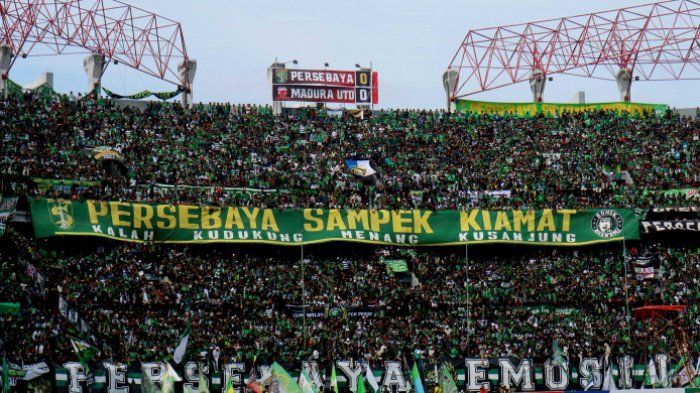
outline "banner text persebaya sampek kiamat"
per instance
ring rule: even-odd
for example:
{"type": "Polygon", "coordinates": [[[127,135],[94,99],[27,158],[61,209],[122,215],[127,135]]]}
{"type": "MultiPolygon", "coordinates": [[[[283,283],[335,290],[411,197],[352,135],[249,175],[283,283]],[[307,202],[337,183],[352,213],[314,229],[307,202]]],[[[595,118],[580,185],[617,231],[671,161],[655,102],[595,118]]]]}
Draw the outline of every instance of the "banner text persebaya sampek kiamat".
{"type": "Polygon", "coordinates": [[[49,199],[32,199],[31,204],[33,223],[38,237],[71,235],[82,236],[91,235],[131,241],[150,241],[179,243],[192,242],[255,242],[294,245],[336,241],[350,241],[380,244],[427,245],[452,245],[466,243],[514,243],[552,245],[577,245],[639,238],[638,218],[632,210],[618,209],[502,210],[496,211],[475,209],[462,211],[442,210],[370,210],[306,209],[282,210],[251,207],[224,207],[136,203],[113,201],[77,201],[49,199]]]}

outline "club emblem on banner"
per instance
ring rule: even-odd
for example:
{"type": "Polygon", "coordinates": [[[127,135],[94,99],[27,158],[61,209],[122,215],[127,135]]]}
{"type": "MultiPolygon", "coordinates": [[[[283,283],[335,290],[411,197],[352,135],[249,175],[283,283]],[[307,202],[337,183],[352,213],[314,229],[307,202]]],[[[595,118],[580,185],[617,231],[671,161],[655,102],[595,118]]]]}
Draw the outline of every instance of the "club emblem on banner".
{"type": "Polygon", "coordinates": [[[608,238],[614,237],[621,233],[623,229],[623,219],[620,214],[613,210],[601,210],[595,214],[591,221],[591,226],[594,233],[601,237],[608,238]]]}
{"type": "Polygon", "coordinates": [[[278,83],[287,83],[288,81],[288,74],[286,70],[276,70],[275,75],[275,82],[278,83]]]}
{"type": "Polygon", "coordinates": [[[69,230],[73,228],[74,224],[72,202],[68,200],[58,199],[49,199],[47,205],[53,224],[63,230],[69,230]]]}
{"type": "Polygon", "coordinates": [[[364,177],[368,171],[364,168],[357,167],[352,169],[352,173],[355,175],[364,177]]]}

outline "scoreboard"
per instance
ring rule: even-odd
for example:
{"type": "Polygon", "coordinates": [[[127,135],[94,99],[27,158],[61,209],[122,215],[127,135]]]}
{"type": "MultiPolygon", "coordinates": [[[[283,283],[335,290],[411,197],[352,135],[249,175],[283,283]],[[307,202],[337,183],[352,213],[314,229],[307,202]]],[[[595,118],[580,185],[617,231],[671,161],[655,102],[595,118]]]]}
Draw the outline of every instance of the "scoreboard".
{"type": "Polygon", "coordinates": [[[340,103],[366,105],[378,103],[378,73],[368,70],[347,71],[337,70],[310,70],[277,68],[273,71],[272,88],[273,101],[292,101],[326,103],[340,103]]]}

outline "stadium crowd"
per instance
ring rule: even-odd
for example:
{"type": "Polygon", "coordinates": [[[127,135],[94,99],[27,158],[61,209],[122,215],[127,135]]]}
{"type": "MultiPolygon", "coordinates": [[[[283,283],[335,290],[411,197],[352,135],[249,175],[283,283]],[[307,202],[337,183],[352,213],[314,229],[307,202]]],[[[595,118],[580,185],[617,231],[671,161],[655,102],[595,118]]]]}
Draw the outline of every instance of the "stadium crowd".
{"type": "Polygon", "coordinates": [[[198,106],[190,112],[169,103],[149,105],[145,110],[116,106],[113,101],[74,100],[67,96],[25,96],[0,102],[0,125],[5,133],[0,148],[0,174],[76,181],[70,188],[41,187],[32,193],[52,196],[226,205],[252,205],[281,208],[306,207],[374,207],[455,209],[477,205],[484,207],[643,207],[676,204],[675,197],[654,192],[661,190],[692,188],[700,186],[700,118],[682,118],[670,111],[664,115],[634,116],[602,112],[570,113],[532,119],[425,111],[381,111],[366,119],[310,113],[278,118],[263,110],[245,110],[225,105],[198,106]],[[107,146],[122,154],[124,161],[124,176],[117,176],[93,159],[92,148],[107,146]],[[378,173],[372,179],[359,179],[344,166],[347,158],[369,159],[378,173]],[[227,191],[226,187],[248,189],[227,191]]]}
{"type": "Polygon", "coordinates": [[[552,342],[557,341],[566,355],[575,360],[582,356],[601,356],[608,351],[644,356],[651,353],[669,353],[679,332],[684,330],[694,356],[700,355],[700,249],[657,245],[632,247],[629,255],[653,255],[659,278],[645,281],[636,280],[630,260],[627,278],[619,246],[577,250],[526,248],[517,252],[489,252],[471,257],[468,262],[454,249],[439,251],[410,250],[381,247],[310,252],[305,256],[303,272],[298,255],[274,248],[262,253],[251,248],[100,243],[87,246],[84,241],[54,243],[30,239],[13,230],[3,239],[2,268],[5,299],[23,304],[20,316],[1,316],[3,325],[17,328],[0,330],[1,345],[8,354],[25,362],[41,358],[59,362],[75,359],[68,337],[80,337],[99,347],[101,359],[159,359],[171,355],[179,335],[191,325],[190,354],[204,352],[221,354],[220,365],[227,361],[294,362],[316,357],[323,361],[341,358],[364,358],[375,364],[391,359],[400,360],[417,355],[429,359],[465,356],[531,358],[539,362],[551,356],[552,342]],[[648,304],[686,304],[688,309],[674,325],[663,327],[663,318],[653,321],[632,316],[627,323],[627,299],[631,308],[648,304]],[[409,271],[405,273],[389,272],[382,258],[404,258],[409,271]],[[74,309],[87,326],[67,319],[62,307],[74,309]],[[307,318],[303,318],[302,305],[307,304],[307,318]]]}
{"type": "MultiPolygon", "coordinates": [[[[190,353],[221,354],[219,365],[228,361],[293,362],[310,359],[364,358],[374,364],[389,359],[510,356],[541,361],[550,355],[555,341],[571,359],[608,353],[644,356],[672,350],[682,331],[694,357],[700,355],[700,250],[695,242],[682,246],[641,242],[629,247],[630,259],[623,259],[619,245],[572,249],[526,247],[489,250],[466,259],[461,250],[318,246],[301,260],[284,247],[182,246],[32,238],[26,231],[10,228],[0,242],[0,301],[21,303],[20,314],[0,314],[0,351],[16,362],[76,360],[69,338],[78,337],[100,349],[99,359],[162,359],[171,354],[180,334],[191,325],[190,353]],[[631,308],[650,304],[683,304],[689,306],[673,326],[632,316],[631,308]],[[639,280],[633,274],[633,258],[648,254],[657,266],[655,279],[639,280]],[[408,272],[390,272],[382,258],[405,259],[408,272]]],[[[199,106],[188,112],[172,104],[151,104],[143,110],[118,106],[112,101],[73,100],[68,96],[26,96],[0,101],[0,172],[4,194],[238,206],[355,208],[360,207],[452,209],[471,207],[491,208],[688,206],[682,195],[658,191],[700,187],[700,118],[681,118],[674,114],[635,116],[605,112],[568,113],[531,119],[424,111],[381,111],[364,118],[305,112],[279,118],[257,108],[222,105],[199,106]],[[346,158],[369,159],[377,175],[361,180],[344,166],[346,158]],[[124,166],[106,166],[94,159],[94,149],[106,146],[121,154],[124,166]]]]}

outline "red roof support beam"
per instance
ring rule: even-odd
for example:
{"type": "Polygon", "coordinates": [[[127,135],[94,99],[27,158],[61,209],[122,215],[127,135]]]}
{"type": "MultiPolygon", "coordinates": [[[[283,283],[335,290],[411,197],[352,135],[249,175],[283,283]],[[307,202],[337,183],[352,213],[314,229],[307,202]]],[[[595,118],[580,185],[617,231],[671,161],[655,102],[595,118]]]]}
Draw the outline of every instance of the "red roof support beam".
{"type": "Polygon", "coordinates": [[[470,30],[450,62],[449,68],[458,71],[459,77],[450,98],[458,98],[530,80],[533,69],[540,69],[545,75],[566,74],[614,81],[617,73],[621,68],[630,70],[638,80],[700,80],[700,0],[667,0],[648,4],[563,18],[490,28],[470,30]]]}
{"type": "Polygon", "coordinates": [[[188,57],[184,37],[180,23],[117,0],[3,0],[0,4],[0,41],[11,45],[14,56],[13,61],[21,56],[64,54],[68,48],[79,48],[93,53],[97,53],[147,74],[187,89],[187,81],[181,81],[178,72],[178,65],[187,64],[188,57]]]}

